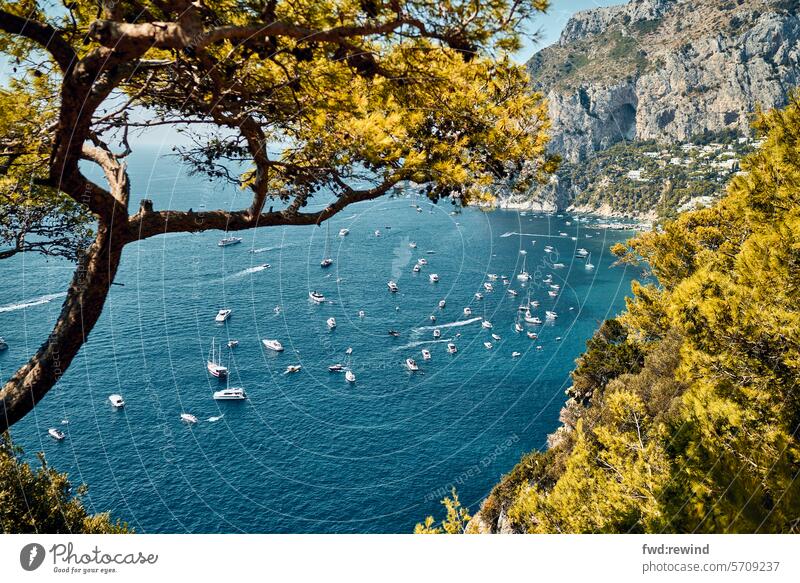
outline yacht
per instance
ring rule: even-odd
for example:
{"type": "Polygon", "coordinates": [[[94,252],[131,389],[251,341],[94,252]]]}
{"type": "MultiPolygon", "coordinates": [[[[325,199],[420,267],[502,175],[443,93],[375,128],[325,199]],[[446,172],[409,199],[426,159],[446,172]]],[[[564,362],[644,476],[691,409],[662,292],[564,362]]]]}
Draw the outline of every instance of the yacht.
{"type": "Polygon", "coordinates": [[[472,315],[472,313],[471,308],[467,307],[465,307],[463,311],[463,314],[468,317],[472,315]]]}
{"type": "Polygon", "coordinates": [[[300,371],[302,367],[301,365],[288,365],[285,371],[285,374],[295,373],[300,371]]]}
{"type": "Polygon", "coordinates": [[[515,351],[511,354],[512,358],[516,358],[522,355],[520,354],[522,353],[515,351]]]}
{"type": "Polygon", "coordinates": [[[508,292],[511,296],[517,296],[518,294],[517,290],[509,289],[508,292]]]}
{"type": "Polygon", "coordinates": [[[239,237],[230,236],[232,237],[227,237],[222,239],[218,241],[218,246],[223,247],[239,244],[244,240],[239,237]]]}
{"type": "Polygon", "coordinates": [[[191,424],[196,424],[198,421],[197,417],[191,414],[187,413],[181,413],[180,416],[181,420],[191,424]]]}
{"type": "Polygon", "coordinates": [[[560,342],[562,339],[562,337],[558,336],[560,337],[556,337],[555,340],[556,342],[560,342]]]}
{"type": "Polygon", "coordinates": [[[584,248],[580,248],[576,251],[576,255],[580,257],[585,257],[589,255],[589,251],[584,248]]]}
{"type": "Polygon", "coordinates": [[[429,279],[431,283],[435,283],[439,281],[439,277],[438,274],[434,273],[429,275],[429,279]]]}
{"type": "Polygon", "coordinates": [[[333,263],[333,259],[328,257],[326,257],[321,261],[320,265],[323,269],[324,268],[330,267],[333,263]]]}
{"type": "Polygon", "coordinates": [[[222,323],[226,321],[230,317],[232,313],[232,309],[220,309],[218,313],[215,318],[215,322],[222,323]]]}
{"type": "Polygon", "coordinates": [[[483,343],[486,349],[492,349],[493,347],[492,343],[487,341],[483,343]]]}
{"type": "Polygon", "coordinates": [[[548,253],[552,253],[554,250],[554,248],[552,246],[548,245],[544,247],[543,250],[548,253]]]}
{"type": "Polygon", "coordinates": [[[554,263],[553,266],[553,268],[557,269],[561,269],[567,266],[563,263],[554,263]]]}
{"type": "Polygon", "coordinates": [[[375,230],[374,234],[375,234],[376,237],[380,237],[381,235],[381,234],[380,230],[375,230]]]}
{"type": "Polygon", "coordinates": [[[58,441],[59,441],[63,440],[66,436],[64,432],[56,428],[52,428],[48,429],[48,434],[54,439],[58,441]]]}
{"type": "Polygon", "coordinates": [[[361,309],[358,313],[359,318],[364,318],[365,316],[365,312],[362,310],[361,309]]]}
{"type": "Polygon", "coordinates": [[[337,328],[336,327],[336,321],[334,317],[331,317],[327,319],[327,326],[331,329],[337,328]]]}
{"type": "Polygon", "coordinates": [[[313,292],[309,292],[309,296],[310,300],[316,303],[321,303],[325,301],[325,296],[321,293],[317,291],[311,291],[313,292]]]}
{"type": "Polygon", "coordinates": [[[534,308],[536,308],[540,306],[540,302],[537,300],[532,300],[529,305],[534,308]]]}
{"type": "Polygon", "coordinates": [[[487,320],[484,320],[482,323],[482,327],[485,329],[491,329],[493,326],[491,322],[487,320]]]}
{"type": "Polygon", "coordinates": [[[591,257],[590,253],[587,257],[585,265],[585,269],[590,270],[594,269],[595,265],[590,262],[591,257]]]}
{"type": "Polygon", "coordinates": [[[549,296],[554,298],[557,297],[558,293],[559,292],[555,290],[551,290],[547,292],[549,296]]]}
{"type": "Polygon", "coordinates": [[[561,286],[558,284],[550,284],[550,286],[549,287],[554,290],[560,290],[561,286]]]}
{"type": "Polygon", "coordinates": [[[262,339],[263,345],[268,349],[278,352],[282,352],[284,349],[283,345],[276,339],[262,339]]]}
{"type": "Polygon", "coordinates": [[[412,372],[420,370],[415,360],[411,358],[407,358],[405,362],[407,369],[412,372]]]}
{"type": "Polygon", "coordinates": [[[422,349],[421,354],[422,352],[423,359],[426,360],[426,361],[431,359],[431,354],[429,350],[427,349],[422,349]]]}
{"type": "Polygon", "coordinates": [[[345,351],[346,356],[347,355],[351,355],[353,351],[352,347],[348,347],[345,351]]]}
{"type": "Polygon", "coordinates": [[[395,337],[399,337],[400,335],[400,333],[394,330],[390,330],[388,333],[390,336],[395,337]]]}
{"type": "Polygon", "coordinates": [[[521,281],[529,281],[531,278],[530,274],[526,271],[523,271],[517,275],[517,279],[521,281]]]}
{"type": "Polygon", "coordinates": [[[345,377],[348,383],[355,383],[356,379],[355,375],[351,370],[347,370],[345,373],[345,377]]]}
{"type": "Polygon", "coordinates": [[[448,353],[453,354],[457,353],[457,349],[456,345],[452,343],[448,343],[447,348],[448,353]]]}
{"type": "Polygon", "coordinates": [[[209,373],[218,378],[222,378],[226,377],[228,373],[228,369],[220,363],[220,355],[217,349],[215,339],[212,339],[212,343],[209,356],[207,360],[207,369],[209,373]]]}
{"type": "Polygon", "coordinates": [[[415,242],[411,242],[410,241],[409,246],[411,249],[415,249],[417,248],[417,244],[415,242]]]}
{"type": "Polygon", "coordinates": [[[498,275],[496,274],[490,273],[486,276],[489,281],[497,281],[498,277],[498,275]]]}
{"type": "Polygon", "coordinates": [[[527,332],[527,336],[531,339],[536,339],[538,338],[538,334],[534,332],[527,332]]]}
{"type": "Polygon", "coordinates": [[[330,365],[328,368],[329,372],[341,372],[345,370],[343,365],[341,364],[333,364],[335,365],[330,365]]]}
{"type": "Polygon", "coordinates": [[[121,395],[117,394],[111,394],[108,398],[112,405],[117,408],[121,408],[125,406],[125,403],[121,395]]]}
{"type": "Polygon", "coordinates": [[[523,331],[524,329],[522,325],[518,322],[515,322],[515,326],[514,327],[516,332],[519,333],[523,331]]]}
{"type": "Polygon", "coordinates": [[[478,300],[482,300],[484,296],[483,295],[482,293],[478,292],[477,291],[474,295],[475,299],[478,300]]]}
{"type": "Polygon", "coordinates": [[[424,258],[419,258],[418,260],[418,264],[422,266],[427,265],[428,263],[428,261],[424,258]]]}
{"type": "Polygon", "coordinates": [[[441,332],[438,328],[433,330],[433,338],[435,339],[439,339],[441,336],[441,332]]]}
{"type": "Polygon", "coordinates": [[[397,286],[396,282],[390,280],[387,284],[388,288],[390,292],[395,293],[399,291],[398,284],[397,286]]]}
{"type": "Polygon", "coordinates": [[[239,341],[237,340],[229,340],[227,344],[228,348],[232,349],[233,348],[237,347],[239,345],[239,341]]]}
{"type": "Polygon", "coordinates": [[[415,264],[412,269],[413,272],[415,273],[419,273],[421,270],[421,268],[419,264],[415,264]]]}
{"type": "Polygon", "coordinates": [[[493,333],[492,336],[492,338],[496,341],[500,341],[501,339],[502,338],[498,335],[493,333]]]}
{"type": "Polygon", "coordinates": [[[230,387],[217,391],[213,393],[213,400],[245,400],[247,397],[245,392],[243,388],[239,387],[230,387]]]}
{"type": "Polygon", "coordinates": [[[443,299],[438,302],[438,306],[440,309],[444,309],[446,305],[446,300],[443,299]]]}
{"type": "Polygon", "coordinates": [[[348,235],[350,231],[346,228],[342,228],[341,230],[340,228],[339,235],[340,237],[344,237],[348,235]]]}
{"type": "Polygon", "coordinates": [[[492,284],[488,282],[485,282],[483,285],[484,289],[488,292],[492,292],[493,290],[494,289],[492,284]]]}
{"type": "Polygon", "coordinates": [[[552,311],[546,311],[545,314],[547,319],[550,320],[554,320],[558,318],[558,316],[556,312],[552,311]]]}
{"type": "Polygon", "coordinates": [[[520,249],[519,252],[522,255],[527,255],[527,251],[523,249],[520,249]]]}
{"type": "Polygon", "coordinates": [[[540,324],[542,323],[541,319],[531,314],[529,310],[525,314],[524,318],[525,322],[532,324],[540,324]]]}
{"type": "Polygon", "coordinates": [[[4,350],[8,349],[8,345],[6,341],[5,341],[3,337],[0,337],[0,351],[4,351],[4,350]]]}

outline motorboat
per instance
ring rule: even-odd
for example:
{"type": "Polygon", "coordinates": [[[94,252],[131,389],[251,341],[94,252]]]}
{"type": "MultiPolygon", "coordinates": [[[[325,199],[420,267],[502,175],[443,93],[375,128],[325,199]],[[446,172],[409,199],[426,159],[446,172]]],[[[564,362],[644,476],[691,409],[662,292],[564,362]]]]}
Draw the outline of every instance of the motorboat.
{"type": "Polygon", "coordinates": [[[191,424],[196,424],[198,421],[197,417],[191,414],[187,413],[181,413],[180,416],[181,420],[191,424]]]}
{"type": "Polygon", "coordinates": [[[522,355],[520,354],[522,353],[515,351],[511,354],[512,358],[516,358],[522,355]]]}
{"type": "Polygon", "coordinates": [[[474,295],[475,299],[478,300],[482,300],[484,297],[482,293],[478,292],[477,291],[474,295]]]}
{"type": "Polygon", "coordinates": [[[534,332],[527,332],[527,336],[531,339],[536,339],[538,338],[538,334],[534,332]]]}
{"type": "Polygon", "coordinates": [[[590,262],[591,257],[590,253],[586,258],[585,269],[590,270],[594,269],[595,265],[590,262]]]}
{"type": "Polygon", "coordinates": [[[532,324],[540,324],[542,323],[541,319],[531,314],[530,311],[527,311],[524,316],[525,323],[526,322],[532,324]]]}
{"type": "Polygon", "coordinates": [[[288,365],[285,371],[285,374],[295,373],[300,371],[302,367],[301,365],[288,365]]]}
{"type": "Polygon", "coordinates": [[[540,306],[540,302],[537,300],[532,300],[529,305],[534,308],[536,308],[540,306]]]}
{"type": "Polygon", "coordinates": [[[560,342],[562,339],[562,337],[558,336],[560,337],[556,337],[555,340],[556,342],[560,342]]]}
{"type": "Polygon", "coordinates": [[[283,345],[276,339],[262,339],[263,345],[268,349],[278,352],[282,352],[284,349],[283,345]]]}
{"type": "Polygon", "coordinates": [[[218,313],[215,318],[215,322],[222,323],[226,321],[230,317],[232,313],[232,309],[220,309],[218,313]]]}
{"type": "Polygon", "coordinates": [[[364,318],[365,316],[365,312],[362,310],[361,309],[358,313],[359,318],[364,318]]]}
{"type": "Polygon", "coordinates": [[[508,292],[511,296],[517,296],[518,294],[517,290],[509,289],[508,292]]]}
{"type": "Polygon", "coordinates": [[[487,320],[484,320],[481,325],[485,329],[491,329],[493,326],[491,322],[487,320]]]}
{"type": "Polygon", "coordinates": [[[489,281],[497,281],[498,277],[498,275],[496,274],[490,273],[486,275],[486,276],[489,281]]]}
{"type": "Polygon", "coordinates": [[[553,266],[553,268],[557,269],[561,269],[566,267],[567,266],[563,263],[554,263],[553,266]]]}
{"type": "Polygon", "coordinates": [[[330,267],[333,263],[333,259],[328,257],[326,257],[321,261],[320,265],[323,269],[324,268],[330,267]]]}
{"type": "Polygon", "coordinates": [[[446,306],[446,300],[443,299],[438,302],[438,306],[440,309],[444,309],[446,306]]]}
{"type": "Polygon", "coordinates": [[[376,237],[380,237],[381,235],[381,234],[380,230],[375,230],[374,234],[376,237]]]}
{"type": "Polygon", "coordinates": [[[419,273],[421,270],[421,268],[419,264],[415,264],[412,269],[413,272],[415,273],[419,273]]]}
{"type": "Polygon", "coordinates": [[[547,311],[546,310],[545,315],[548,320],[554,320],[558,318],[558,316],[556,312],[552,311],[547,311]]]}
{"type": "Polygon", "coordinates": [[[229,236],[231,237],[226,237],[218,241],[218,246],[225,247],[234,245],[239,244],[244,240],[239,237],[229,236]]]}
{"type": "Polygon", "coordinates": [[[345,367],[341,364],[333,364],[335,365],[330,365],[328,368],[329,372],[341,372],[345,370],[345,367]]]}
{"type": "Polygon", "coordinates": [[[518,322],[515,322],[515,324],[514,328],[517,333],[521,333],[524,329],[522,325],[518,322]]]}
{"type": "Polygon", "coordinates": [[[66,436],[64,432],[56,428],[50,428],[49,430],[48,428],[48,433],[51,437],[57,441],[61,441],[61,440],[65,439],[66,436]]]}
{"type": "Polygon", "coordinates": [[[498,335],[493,333],[491,336],[496,341],[500,341],[501,339],[502,338],[498,335]]]}
{"type": "Polygon", "coordinates": [[[431,283],[437,283],[439,280],[439,275],[435,273],[429,275],[429,279],[431,283]]]}
{"type": "Polygon", "coordinates": [[[548,245],[546,246],[544,246],[543,250],[548,253],[552,253],[554,250],[554,248],[552,246],[548,245]]]}
{"type": "Polygon", "coordinates": [[[523,271],[517,275],[517,279],[521,281],[529,281],[531,278],[530,274],[526,271],[523,271]]]}
{"type": "Polygon", "coordinates": [[[438,328],[433,330],[433,338],[435,339],[439,339],[441,336],[441,332],[438,328]]]}
{"type": "Polygon", "coordinates": [[[457,353],[457,349],[456,345],[452,343],[448,343],[447,348],[448,353],[453,354],[457,353]]]}
{"type": "Polygon", "coordinates": [[[554,298],[558,296],[558,291],[554,290],[547,291],[549,296],[554,298]]]}
{"type": "Polygon", "coordinates": [[[388,288],[390,292],[395,293],[399,291],[399,288],[396,282],[390,280],[387,284],[388,288]]]}
{"type": "Polygon", "coordinates": [[[3,351],[8,349],[8,345],[6,341],[5,341],[3,337],[0,337],[0,351],[3,351]]]}
{"type": "Polygon", "coordinates": [[[411,249],[415,249],[417,248],[417,244],[415,242],[411,242],[410,241],[409,246],[411,249]]]}
{"type": "Polygon", "coordinates": [[[390,336],[395,337],[399,337],[400,335],[400,333],[394,330],[390,330],[388,333],[390,336]]]}
{"type": "Polygon", "coordinates": [[[245,400],[247,397],[245,392],[243,388],[239,387],[230,387],[217,391],[213,393],[213,400],[245,400]]]}
{"type": "Polygon", "coordinates": [[[227,344],[228,348],[231,349],[236,347],[239,345],[239,341],[237,340],[229,340],[227,344]]]}
{"type": "Polygon", "coordinates": [[[317,291],[311,291],[310,293],[309,291],[309,296],[310,300],[316,303],[323,303],[325,300],[325,296],[321,293],[317,291]]]}
{"type": "Polygon", "coordinates": [[[336,325],[336,321],[334,317],[329,317],[326,322],[328,327],[331,329],[335,329],[337,324],[336,325]]]}
{"type": "Polygon", "coordinates": [[[428,261],[424,258],[419,258],[417,263],[422,266],[429,264],[428,263],[428,261]]]}
{"type": "Polygon", "coordinates": [[[346,228],[342,228],[341,230],[340,228],[339,235],[340,237],[344,237],[348,235],[350,231],[346,228]]]}
{"type": "Polygon", "coordinates": [[[520,249],[519,252],[522,255],[527,255],[527,251],[523,249],[520,249]]]}
{"type": "Polygon", "coordinates": [[[353,351],[352,347],[348,347],[345,351],[346,356],[347,355],[351,355],[353,352],[353,351]]]}
{"type": "Polygon", "coordinates": [[[488,292],[492,292],[493,290],[494,289],[492,284],[488,282],[485,282],[483,285],[484,289],[488,292]]]}
{"type": "Polygon", "coordinates": [[[518,307],[518,311],[521,312],[525,312],[529,310],[530,308],[530,304],[526,305],[527,304],[522,304],[518,307]]]}
{"type": "Polygon", "coordinates": [[[414,371],[419,371],[419,368],[415,360],[411,358],[407,358],[405,362],[405,364],[409,371],[415,372],[414,371]]]}
{"type": "Polygon", "coordinates": [[[558,284],[550,284],[550,286],[549,287],[554,290],[560,290],[561,288],[562,287],[558,284]]]}
{"type": "Polygon", "coordinates": [[[580,248],[576,251],[576,255],[580,257],[585,257],[589,255],[589,251],[584,248],[580,248]]]}
{"type": "Polygon", "coordinates": [[[356,379],[355,375],[351,370],[347,370],[345,373],[345,377],[348,383],[355,383],[356,379]]]}
{"type": "Polygon", "coordinates": [[[435,322],[436,320],[436,316],[432,314],[431,314],[429,318],[431,322],[435,322]]]}
{"type": "Polygon", "coordinates": [[[493,347],[492,343],[487,341],[483,343],[486,349],[492,349],[493,347]]]}
{"type": "Polygon", "coordinates": [[[472,315],[472,313],[471,308],[467,307],[465,307],[463,311],[463,314],[468,317],[472,315]]]}
{"type": "Polygon", "coordinates": [[[210,374],[218,378],[223,378],[228,375],[228,368],[221,364],[220,359],[221,355],[220,355],[216,345],[215,339],[212,339],[212,343],[208,359],[207,360],[207,369],[210,374]]]}
{"type": "Polygon", "coordinates": [[[431,354],[429,350],[427,349],[422,349],[421,354],[422,352],[423,359],[426,360],[426,361],[431,359],[431,354]]]}
{"type": "Polygon", "coordinates": [[[117,394],[111,394],[108,398],[112,405],[116,408],[121,408],[125,406],[125,403],[121,395],[117,394]]]}

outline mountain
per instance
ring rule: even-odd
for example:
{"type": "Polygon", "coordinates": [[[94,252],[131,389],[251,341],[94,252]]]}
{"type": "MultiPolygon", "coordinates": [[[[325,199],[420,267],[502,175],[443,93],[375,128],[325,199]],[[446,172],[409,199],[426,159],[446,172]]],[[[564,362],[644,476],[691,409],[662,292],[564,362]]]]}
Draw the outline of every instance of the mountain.
{"type": "Polygon", "coordinates": [[[551,148],[572,163],[584,160],[620,141],[649,140],[672,143],[688,141],[697,134],[733,130],[748,136],[752,112],[758,108],[771,109],[786,105],[788,92],[800,83],[800,0],[635,0],[627,4],[578,12],[568,23],[558,42],[536,54],[527,64],[535,87],[548,97],[553,124],[551,148]]]}

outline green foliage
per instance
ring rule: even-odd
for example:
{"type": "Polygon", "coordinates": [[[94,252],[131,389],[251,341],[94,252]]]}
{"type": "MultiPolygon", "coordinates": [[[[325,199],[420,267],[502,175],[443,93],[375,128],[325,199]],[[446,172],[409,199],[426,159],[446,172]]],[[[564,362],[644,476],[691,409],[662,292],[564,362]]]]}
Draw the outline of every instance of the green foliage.
{"type": "Polygon", "coordinates": [[[0,437],[0,532],[7,534],[38,534],[42,533],[81,534],[121,533],[128,532],[127,525],[120,522],[112,523],[107,513],[89,515],[83,506],[81,498],[88,492],[85,486],[80,486],[74,491],[66,475],[56,471],[47,464],[43,454],[38,454],[40,465],[35,469],[21,459],[22,451],[12,443],[7,433],[0,437]]]}
{"type": "Polygon", "coordinates": [[[762,147],[743,161],[745,173],[730,181],[727,195],[715,206],[682,215],[659,232],[647,233],[614,250],[626,261],[646,260],[658,277],[660,287],[635,284],[627,312],[593,338],[573,377],[596,391],[587,407],[571,399],[561,418],[569,418],[546,453],[529,456],[496,487],[482,508],[491,518],[505,511],[512,528],[521,532],[706,532],[711,533],[798,532],[800,448],[796,432],[800,422],[800,189],[800,100],[794,98],[786,109],[760,115],[755,127],[766,137],[762,147]],[[644,354],[644,364],[623,375],[613,365],[607,373],[601,356],[629,344],[635,346],[634,355],[644,354]],[[547,463],[548,467],[532,469],[530,460],[547,463]]]}
{"type": "Polygon", "coordinates": [[[452,497],[445,497],[441,502],[446,510],[446,518],[441,522],[441,526],[435,526],[435,520],[432,516],[428,516],[423,523],[418,523],[415,527],[414,534],[461,534],[465,533],[468,522],[472,518],[467,509],[462,506],[459,500],[455,487],[452,490],[452,497]]]}

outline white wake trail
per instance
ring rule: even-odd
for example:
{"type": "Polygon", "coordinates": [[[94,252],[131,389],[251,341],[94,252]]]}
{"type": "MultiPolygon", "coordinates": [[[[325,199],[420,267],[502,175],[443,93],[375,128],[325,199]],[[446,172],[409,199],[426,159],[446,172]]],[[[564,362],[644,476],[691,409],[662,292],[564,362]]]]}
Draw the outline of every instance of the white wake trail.
{"type": "Polygon", "coordinates": [[[0,313],[11,312],[49,303],[55,299],[61,298],[67,296],[66,292],[62,292],[58,293],[45,295],[18,303],[0,307],[0,313]]]}

